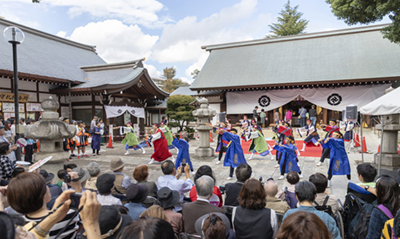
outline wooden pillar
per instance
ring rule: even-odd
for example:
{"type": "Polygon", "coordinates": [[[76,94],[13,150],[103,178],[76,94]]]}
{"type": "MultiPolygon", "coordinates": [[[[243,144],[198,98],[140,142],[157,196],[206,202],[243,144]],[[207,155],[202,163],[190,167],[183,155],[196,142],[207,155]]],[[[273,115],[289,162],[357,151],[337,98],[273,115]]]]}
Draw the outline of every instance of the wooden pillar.
{"type": "Polygon", "coordinates": [[[91,97],[92,95],[92,103],[91,101],[92,107],[92,119],[95,115],[95,95],[92,94],[91,97]]]}
{"type": "Polygon", "coordinates": [[[37,80],[36,85],[36,95],[37,99],[36,102],[40,102],[39,99],[40,101],[39,90],[39,83],[37,80]]]}
{"type": "Polygon", "coordinates": [[[158,109],[158,123],[162,122],[161,121],[161,109],[158,109]]]}
{"type": "Polygon", "coordinates": [[[322,114],[323,118],[322,116],[323,119],[323,123],[326,124],[328,123],[328,109],[324,108],[323,107],[322,112],[323,116],[322,114]]]}

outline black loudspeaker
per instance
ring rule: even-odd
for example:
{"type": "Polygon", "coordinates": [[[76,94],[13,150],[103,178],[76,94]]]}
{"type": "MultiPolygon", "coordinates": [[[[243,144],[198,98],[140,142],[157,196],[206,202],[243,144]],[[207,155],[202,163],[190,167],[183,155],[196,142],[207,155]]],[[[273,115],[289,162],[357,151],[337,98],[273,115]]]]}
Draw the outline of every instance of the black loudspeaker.
{"type": "Polygon", "coordinates": [[[358,117],[356,116],[358,115],[357,106],[346,106],[346,119],[350,119],[357,120],[358,117]]]}
{"type": "Polygon", "coordinates": [[[224,112],[220,113],[219,114],[219,122],[225,122],[226,113],[224,112]]]}

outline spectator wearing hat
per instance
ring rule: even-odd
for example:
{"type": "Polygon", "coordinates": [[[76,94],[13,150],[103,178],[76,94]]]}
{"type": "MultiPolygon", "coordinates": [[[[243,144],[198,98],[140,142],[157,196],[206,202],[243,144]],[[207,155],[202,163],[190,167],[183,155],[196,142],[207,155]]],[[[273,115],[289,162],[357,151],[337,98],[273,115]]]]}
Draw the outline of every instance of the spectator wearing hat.
{"type": "Polygon", "coordinates": [[[168,221],[168,219],[165,214],[164,210],[161,206],[157,205],[152,205],[143,212],[140,216],[140,218],[149,217],[159,218],[164,220],[167,221],[168,221]]]}
{"type": "Polygon", "coordinates": [[[115,177],[116,179],[115,175],[111,174],[102,174],[97,178],[96,187],[98,191],[97,200],[103,205],[122,205],[121,200],[111,195],[112,188],[114,187],[115,177]]]}
{"type": "Polygon", "coordinates": [[[125,164],[123,162],[121,158],[117,157],[118,158],[113,158],[111,162],[110,168],[115,176],[116,177],[115,182],[115,186],[112,191],[112,194],[125,194],[129,186],[133,184],[133,183],[129,176],[126,176],[126,175],[122,173],[125,164]]]}
{"type": "Polygon", "coordinates": [[[231,225],[230,221],[226,215],[222,213],[213,213],[211,214],[207,214],[203,216],[198,219],[197,220],[195,224],[195,228],[198,235],[203,236],[201,237],[205,239],[222,238],[236,238],[233,231],[231,231],[231,225]]]}
{"type": "MultiPolygon", "coordinates": [[[[187,163],[184,169],[184,170],[186,178],[186,181],[178,179],[181,177],[182,173],[182,168],[181,166],[176,170],[174,163],[170,160],[166,160],[166,161],[162,163],[161,167],[162,171],[165,176],[159,176],[157,184],[159,190],[163,187],[168,187],[172,190],[177,190],[180,194],[180,201],[183,201],[184,197],[184,193],[185,193],[189,192],[194,184],[191,180],[190,175],[190,167],[187,163]]],[[[180,212],[181,208],[182,207],[176,207],[175,210],[180,212]]]]}
{"type": "Polygon", "coordinates": [[[214,183],[214,179],[208,175],[204,175],[197,179],[196,181],[197,201],[189,203],[185,203],[182,208],[183,219],[184,223],[184,230],[186,233],[195,234],[196,232],[195,227],[195,223],[197,219],[206,214],[214,212],[219,212],[223,213],[223,209],[222,209],[210,204],[209,199],[213,194],[214,183]]]}
{"type": "Polygon", "coordinates": [[[54,174],[50,173],[43,169],[42,170],[41,168],[39,173],[42,175],[46,182],[46,184],[48,187],[50,191],[51,197],[51,199],[49,203],[47,203],[47,208],[51,209],[52,208],[57,197],[61,195],[63,191],[62,190],[58,185],[54,185],[53,186],[52,181],[54,178],[54,174]]]}
{"type": "MultiPolygon", "coordinates": [[[[6,185],[8,180],[10,180],[13,172],[15,168],[16,167],[14,163],[9,159],[8,154],[11,152],[10,145],[8,142],[4,142],[0,143],[0,179],[1,179],[3,183],[2,184],[6,185]]],[[[2,129],[0,129],[0,131],[5,131],[2,129]]]]}
{"type": "Polygon", "coordinates": [[[72,187],[77,193],[81,193],[85,191],[86,190],[85,187],[86,182],[89,178],[90,177],[88,172],[87,170],[83,170],[81,167],[77,167],[75,168],[74,168],[68,173],[71,177],[71,182],[66,184],[72,187]]]}
{"type": "Polygon", "coordinates": [[[128,210],[128,215],[134,220],[138,219],[142,213],[146,210],[146,207],[142,204],[141,204],[147,197],[148,193],[148,189],[145,185],[139,184],[134,184],[130,185],[126,192],[127,199],[130,201],[124,205],[129,211],[128,210]]]}
{"type": "Polygon", "coordinates": [[[278,192],[278,187],[277,183],[273,180],[269,180],[264,184],[264,188],[266,193],[266,208],[272,209],[277,213],[279,213],[283,215],[290,209],[290,207],[287,202],[284,201],[279,198],[275,197],[278,192]]]}
{"type": "Polygon", "coordinates": [[[159,190],[158,191],[158,201],[160,205],[164,210],[164,212],[169,222],[172,226],[175,234],[180,234],[183,230],[183,219],[182,214],[178,213],[174,211],[173,210],[175,206],[176,205],[180,204],[180,195],[178,191],[172,190],[168,187],[164,187],[159,190]]]}
{"type": "Polygon", "coordinates": [[[87,189],[96,191],[97,190],[96,183],[97,179],[100,174],[101,170],[99,164],[95,162],[90,162],[87,167],[88,173],[89,171],[90,178],[87,180],[85,188],[87,189]]]}
{"type": "Polygon", "coordinates": [[[111,239],[115,239],[121,230],[132,221],[132,219],[129,215],[121,214],[119,213],[118,209],[112,206],[102,205],[100,212],[98,221],[100,226],[101,235],[103,239],[107,238],[111,239]]]}

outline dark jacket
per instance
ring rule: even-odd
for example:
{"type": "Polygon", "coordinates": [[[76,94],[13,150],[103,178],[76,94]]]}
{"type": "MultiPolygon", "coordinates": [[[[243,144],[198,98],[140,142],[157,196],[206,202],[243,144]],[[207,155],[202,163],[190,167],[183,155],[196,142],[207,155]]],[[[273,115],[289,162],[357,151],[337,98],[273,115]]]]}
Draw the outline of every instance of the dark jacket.
{"type": "Polygon", "coordinates": [[[194,201],[196,202],[187,203],[183,204],[182,210],[184,225],[184,230],[186,233],[193,234],[197,234],[195,228],[195,223],[197,219],[204,215],[209,213],[216,212],[224,213],[223,209],[214,206],[207,202],[199,200],[194,201]]]}
{"type": "Polygon", "coordinates": [[[234,183],[229,183],[225,185],[226,194],[225,201],[225,205],[234,206],[238,206],[239,204],[238,200],[239,194],[243,185],[243,182],[238,181],[234,183]]]}

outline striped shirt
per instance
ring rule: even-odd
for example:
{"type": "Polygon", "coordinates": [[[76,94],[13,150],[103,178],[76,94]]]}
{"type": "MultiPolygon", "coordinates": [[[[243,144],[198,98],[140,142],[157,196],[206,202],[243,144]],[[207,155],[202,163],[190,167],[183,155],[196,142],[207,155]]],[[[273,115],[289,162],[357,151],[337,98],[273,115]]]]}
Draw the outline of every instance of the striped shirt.
{"type": "MultiPolygon", "coordinates": [[[[68,239],[72,239],[77,237],[77,231],[82,223],[81,222],[78,214],[71,222],[71,223],[65,230],[58,238],[63,239],[63,238],[68,239]]],[[[49,233],[49,239],[54,239],[59,232],[61,230],[65,227],[66,227],[69,220],[74,216],[75,212],[74,210],[69,210],[65,218],[64,218],[53,226],[50,230],[49,233]]],[[[27,222],[33,221],[34,222],[39,222],[45,217],[36,218],[32,218],[26,215],[24,217],[27,222]]]]}

